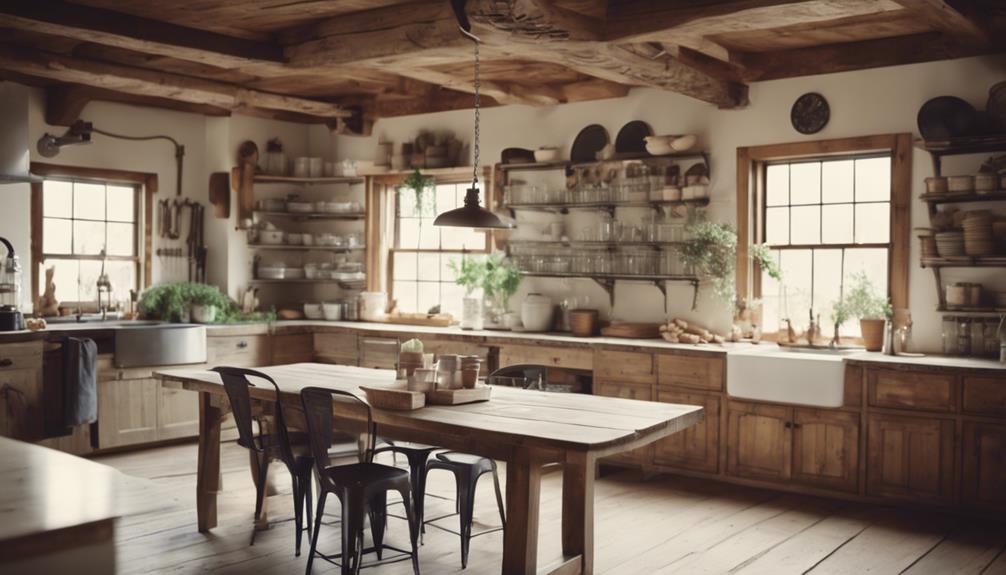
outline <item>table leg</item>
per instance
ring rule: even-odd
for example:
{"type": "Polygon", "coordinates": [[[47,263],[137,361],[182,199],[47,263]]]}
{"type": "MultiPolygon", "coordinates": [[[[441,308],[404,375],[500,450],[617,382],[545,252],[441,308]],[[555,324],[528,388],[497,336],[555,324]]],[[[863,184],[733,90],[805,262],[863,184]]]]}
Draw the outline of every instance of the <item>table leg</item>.
{"type": "Polygon", "coordinates": [[[504,532],[504,542],[502,572],[506,574],[537,574],[537,552],[541,474],[541,465],[536,462],[525,459],[521,461],[508,461],[506,467],[506,528],[504,532]]]}
{"type": "Polygon", "coordinates": [[[562,542],[563,556],[568,557],[581,556],[580,574],[588,575],[593,573],[594,530],[594,486],[596,461],[590,453],[569,452],[563,469],[562,542]]]}
{"type": "Polygon", "coordinates": [[[220,430],[223,411],[212,403],[212,393],[199,392],[199,411],[200,415],[197,472],[197,506],[198,528],[200,532],[206,532],[217,526],[217,493],[220,489],[220,430]]]}

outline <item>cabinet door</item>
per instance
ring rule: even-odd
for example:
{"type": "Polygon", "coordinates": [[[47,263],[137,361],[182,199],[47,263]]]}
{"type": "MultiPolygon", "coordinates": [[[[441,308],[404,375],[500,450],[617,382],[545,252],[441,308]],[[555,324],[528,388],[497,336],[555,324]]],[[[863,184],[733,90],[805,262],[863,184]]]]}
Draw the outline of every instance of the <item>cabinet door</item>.
{"type": "MultiPolygon", "coordinates": [[[[652,387],[645,385],[627,384],[599,381],[593,381],[593,391],[595,395],[647,401],[653,401],[652,387]]],[[[653,457],[653,443],[640,448],[602,459],[601,462],[627,464],[638,466],[651,464],[653,457]]]]}
{"type": "Polygon", "coordinates": [[[953,478],[955,434],[954,420],[883,415],[871,415],[868,421],[867,491],[868,495],[949,503],[953,498],[953,478]]]}
{"type": "Polygon", "coordinates": [[[360,354],[360,366],[363,367],[381,369],[396,369],[398,362],[399,342],[397,338],[361,337],[359,342],[360,354]]]}
{"type": "Polygon", "coordinates": [[[271,343],[272,359],[270,365],[281,365],[314,361],[314,335],[309,333],[299,334],[273,335],[271,343]]]}
{"type": "Polygon", "coordinates": [[[704,421],[658,441],[654,446],[654,460],[656,464],[669,466],[710,473],[716,473],[718,469],[719,449],[720,399],[719,395],[658,389],[656,398],[659,402],[702,406],[704,410],[704,421]]]}
{"type": "Polygon", "coordinates": [[[359,362],[358,337],[355,333],[324,332],[326,333],[315,333],[313,337],[314,355],[318,362],[325,363],[358,366],[359,362]]]}
{"type": "Polygon", "coordinates": [[[18,369],[0,368],[0,436],[26,441],[36,441],[44,438],[44,416],[42,408],[42,369],[18,369]]]}
{"type": "Polygon", "coordinates": [[[791,424],[793,408],[770,405],[749,404],[731,401],[728,405],[728,440],[726,465],[728,474],[755,479],[784,480],[789,479],[791,472],[791,460],[792,436],[791,424]]]}
{"type": "Polygon", "coordinates": [[[160,381],[155,379],[138,379],[134,380],[121,380],[99,381],[98,396],[98,447],[101,449],[156,441],[158,437],[158,423],[157,412],[160,381]]]}
{"type": "Polygon", "coordinates": [[[158,422],[158,440],[164,440],[185,437],[193,437],[199,435],[199,416],[198,393],[178,387],[173,387],[173,382],[162,382],[159,389],[157,414],[158,422]]]}
{"type": "Polygon", "coordinates": [[[963,481],[962,498],[966,505],[988,509],[1006,510],[1006,425],[1002,425],[965,421],[963,428],[963,481]]]}
{"type": "Polygon", "coordinates": [[[858,458],[860,414],[839,411],[798,408],[794,411],[793,427],[793,463],[792,480],[812,485],[855,493],[858,489],[858,458]]]}

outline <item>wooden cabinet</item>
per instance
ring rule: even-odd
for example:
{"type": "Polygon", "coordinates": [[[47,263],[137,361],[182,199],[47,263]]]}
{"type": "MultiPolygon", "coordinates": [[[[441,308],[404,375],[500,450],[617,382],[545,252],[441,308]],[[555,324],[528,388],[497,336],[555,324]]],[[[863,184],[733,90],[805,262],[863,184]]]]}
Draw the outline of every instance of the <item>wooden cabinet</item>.
{"type": "Polygon", "coordinates": [[[788,480],[791,474],[792,452],[792,408],[772,405],[753,404],[729,401],[727,411],[728,427],[726,470],[728,474],[755,479],[780,480],[788,480]]]}
{"type": "Polygon", "coordinates": [[[314,333],[313,340],[314,355],[317,362],[344,365],[359,366],[359,359],[358,338],[356,334],[335,332],[331,333],[314,333]]]}
{"type": "Polygon", "coordinates": [[[965,377],[963,383],[963,400],[962,405],[964,413],[997,417],[1006,417],[1006,375],[996,377],[965,377]]]}
{"type": "Polygon", "coordinates": [[[724,357],[712,356],[666,355],[656,355],[658,383],[662,385],[678,386],[710,391],[723,391],[725,362],[724,357]]]}
{"type": "MultiPolygon", "coordinates": [[[[478,355],[482,360],[482,370],[488,369],[489,347],[468,341],[440,338],[418,337],[423,343],[424,349],[424,353],[431,353],[437,356],[444,354],[471,355],[478,355]]],[[[403,341],[412,337],[410,336],[403,336],[403,341]]],[[[480,375],[489,375],[484,372],[480,375]]]]}
{"type": "Polygon", "coordinates": [[[272,359],[269,335],[261,335],[233,336],[219,336],[207,337],[207,353],[209,366],[260,367],[269,365],[272,359]]]}
{"type": "Polygon", "coordinates": [[[963,425],[963,451],[962,500],[965,505],[984,510],[1006,511],[1006,425],[980,422],[965,421],[963,425]]]}
{"type": "Polygon", "coordinates": [[[717,473],[719,466],[719,453],[720,399],[719,395],[684,391],[674,391],[657,388],[657,401],[668,403],[703,406],[704,412],[704,420],[696,425],[657,441],[654,445],[654,460],[655,464],[709,473],[717,473]]]}
{"type": "Polygon", "coordinates": [[[593,370],[593,351],[586,347],[555,347],[521,344],[523,345],[501,345],[499,352],[499,368],[523,364],[532,364],[573,369],[593,370]]]}
{"type": "Polygon", "coordinates": [[[379,369],[396,369],[398,364],[399,342],[398,338],[388,338],[361,336],[359,339],[360,361],[359,366],[363,367],[379,369]]]}
{"type": "Polygon", "coordinates": [[[314,336],[309,333],[301,334],[272,335],[270,346],[272,355],[270,365],[281,365],[314,361],[314,336]]]}
{"type": "Polygon", "coordinates": [[[920,410],[940,412],[955,412],[957,407],[956,376],[942,373],[936,373],[913,370],[869,369],[867,375],[869,405],[875,407],[920,410]]]}
{"type": "Polygon", "coordinates": [[[821,409],[795,408],[792,422],[793,459],[792,468],[792,481],[854,493],[858,490],[859,480],[858,467],[860,418],[858,413],[821,409]]]}
{"type": "Polygon", "coordinates": [[[954,499],[954,469],[955,421],[946,419],[874,414],[869,416],[867,434],[867,494],[874,496],[889,497],[947,503],[954,499]]]}
{"type": "MultiPolygon", "coordinates": [[[[653,401],[653,392],[651,386],[598,381],[594,381],[593,386],[594,395],[649,401],[653,401]]],[[[653,461],[653,445],[651,444],[637,449],[610,457],[602,459],[601,462],[628,464],[637,466],[648,465],[653,461]]]]}
{"type": "Polygon", "coordinates": [[[0,436],[29,441],[42,438],[44,434],[42,351],[43,341],[3,344],[0,348],[0,436]]]}
{"type": "Polygon", "coordinates": [[[650,384],[655,382],[656,376],[653,355],[648,353],[631,352],[608,350],[598,350],[593,353],[594,378],[623,383],[650,384]]]}
{"type": "Polygon", "coordinates": [[[146,379],[112,380],[98,381],[98,447],[102,449],[158,441],[158,408],[160,388],[159,380],[147,378],[146,379]]]}
{"type": "Polygon", "coordinates": [[[198,393],[193,391],[182,389],[180,385],[175,382],[161,382],[158,392],[157,419],[157,440],[175,439],[185,437],[193,437],[199,435],[199,416],[198,393]]]}

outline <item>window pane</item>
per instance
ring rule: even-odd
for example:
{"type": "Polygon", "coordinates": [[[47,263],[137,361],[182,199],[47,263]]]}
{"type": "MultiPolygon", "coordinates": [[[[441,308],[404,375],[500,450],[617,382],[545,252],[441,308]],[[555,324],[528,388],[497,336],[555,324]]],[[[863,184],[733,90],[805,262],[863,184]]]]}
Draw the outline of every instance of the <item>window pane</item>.
{"type": "Polygon", "coordinates": [[[47,217],[56,217],[67,218],[71,217],[73,201],[72,194],[72,184],[68,182],[46,180],[43,184],[43,215],[47,217]]]}
{"type": "Polygon", "coordinates": [[[841,205],[826,205],[822,207],[822,243],[826,244],[843,243],[853,243],[853,204],[843,204],[841,205]]]}
{"type": "Polygon", "coordinates": [[[441,254],[440,261],[440,280],[448,283],[452,283],[456,280],[456,275],[449,267],[449,262],[457,262],[456,265],[460,267],[461,258],[461,254],[441,254]]]}
{"type": "Polygon", "coordinates": [[[440,249],[440,228],[432,225],[433,219],[423,218],[422,225],[419,230],[419,249],[440,249]]]}
{"type": "Polygon", "coordinates": [[[80,274],[79,293],[80,301],[97,301],[97,289],[96,285],[100,273],[102,262],[91,260],[83,260],[79,262],[80,264],[80,274]]]}
{"type": "Polygon", "coordinates": [[[769,165],[766,170],[766,206],[775,206],[786,205],[789,201],[789,165],[769,165]]]}
{"type": "Polygon", "coordinates": [[[888,203],[881,203],[877,204],[856,204],[855,243],[887,243],[890,239],[890,216],[888,203]]]}
{"type": "Polygon", "coordinates": [[[486,245],[486,232],[470,228],[458,228],[463,230],[462,245],[462,249],[479,250],[484,250],[486,245]]]}
{"type": "Polygon", "coordinates": [[[399,217],[406,218],[417,217],[415,195],[413,190],[404,188],[397,192],[397,196],[399,217]]]}
{"type": "Polygon", "coordinates": [[[401,281],[397,280],[393,282],[393,291],[394,299],[398,302],[399,309],[405,312],[413,312],[417,311],[416,302],[416,297],[417,291],[416,286],[416,282],[410,281],[401,281]]]}
{"type": "Polygon", "coordinates": [[[857,202],[872,201],[890,201],[890,178],[891,174],[890,157],[881,157],[856,160],[855,164],[855,194],[857,202]]]}
{"type": "Polygon", "coordinates": [[[417,268],[416,261],[416,254],[408,252],[394,252],[393,257],[393,272],[395,280],[412,280],[416,279],[417,268]]]}
{"type": "Polygon", "coordinates": [[[131,187],[115,186],[107,186],[107,209],[108,219],[113,221],[130,222],[135,222],[135,210],[134,205],[136,194],[135,189],[131,187]]]}
{"type": "MultiPolygon", "coordinates": [[[[813,305],[815,316],[820,315],[822,326],[832,326],[832,305],[840,299],[842,287],[842,249],[823,249],[814,251],[814,272],[813,305]]],[[[830,337],[833,332],[829,329],[825,331],[822,327],[823,333],[830,337]]]]}
{"type": "Polygon", "coordinates": [[[416,219],[403,219],[399,220],[399,247],[403,249],[417,249],[419,246],[419,230],[420,220],[416,219]]]}
{"type": "Polygon", "coordinates": [[[821,172],[820,163],[816,162],[795,163],[790,166],[791,187],[790,192],[790,203],[794,205],[818,203],[821,201],[821,172]]]}
{"type": "Polygon", "coordinates": [[[766,208],[766,223],[765,227],[766,243],[773,245],[785,245],[789,243],[789,208],[781,207],[783,208],[766,208]]]}
{"type": "MultiPolygon", "coordinates": [[[[772,333],[778,331],[779,327],[780,282],[770,277],[763,270],[761,289],[762,293],[761,297],[762,301],[762,328],[764,333],[772,333]]],[[[780,252],[773,250],[772,255],[778,263],[780,252]]]]}
{"type": "Polygon", "coordinates": [[[416,311],[421,312],[426,312],[431,308],[439,304],[440,300],[440,282],[426,282],[418,281],[417,295],[418,299],[416,311]]]}
{"type": "Polygon", "coordinates": [[[129,299],[129,289],[135,289],[137,284],[136,279],[136,263],[128,261],[108,261],[105,266],[107,275],[112,286],[112,301],[124,301],[129,299]]]}
{"type": "Polygon", "coordinates": [[[792,208],[791,237],[791,244],[818,244],[821,240],[821,222],[820,218],[821,210],[820,206],[816,205],[814,206],[801,206],[792,208]]]}
{"type": "Polygon", "coordinates": [[[459,250],[465,248],[465,239],[469,237],[470,228],[449,227],[440,228],[441,233],[442,249],[459,250]]]}
{"type": "Polygon", "coordinates": [[[77,182],[73,184],[74,190],[74,198],[73,202],[74,210],[74,217],[79,218],[95,220],[103,220],[105,217],[105,210],[106,202],[104,185],[77,182]]]}
{"type": "Polygon", "coordinates": [[[418,279],[422,281],[440,281],[440,261],[439,263],[440,254],[436,253],[418,253],[418,279]]]}
{"type": "Polygon", "coordinates": [[[72,249],[72,225],[71,220],[43,218],[43,252],[50,254],[70,254],[72,249]]]}
{"type": "Polygon", "coordinates": [[[853,201],[853,172],[854,160],[843,160],[841,161],[828,161],[822,163],[822,203],[841,203],[853,201]]]}
{"type": "Polygon", "coordinates": [[[791,318],[794,328],[801,326],[805,327],[807,315],[811,302],[812,264],[812,250],[785,250],[780,253],[780,267],[785,281],[781,283],[780,296],[781,300],[779,313],[781,318],[791,318]]]}
{"type": "Polygon", "coordinates": [[[886,249],[880,248],[851,248],[846,251],[843,278],[845,285],[849,283],[851,276],[864,271],[881,293],[887,293],[888,261],[888,254],[886,249]]]}
{"type": "Polygon", "coordinates": [[[123,256],[131,256],[135,255],[135,226],[132,224],[118,223],[108,223],[108,244],[107,251],[108,255],[123,256]]]}
{"type": "Polygon", "coordinates": [[[456,185],[452,184],[442,184],[436,186],[436,209],[438,213],[458,207],[458,201],[456,197],[456,185]]]}
{"type": "Polygon", "coordinates": [[[54,273],[53,282],[55,286],[55,296],[58,301],[63,302],[78,301],[78,287],[79,265],[77,261],[73,260],[62,260],[49,258],[44,264],[40,265],[39,280],[39,295],[43,295],[45,288],[45,269],[49,267],[54,268],[54,273]]]}
{"type": "Polygon", "coordinates": [[[106,224],[103,222],[81,221],[73,221],[73,230],[74,246],[73,253],[84,255],[98,255],[105,247],[105,228],[106,224]]]}
{"type": "Polygon", "coordinates": [[[443,312],[452,314],[455,318],[460,319],[462,312],[463,298],[465,294],[463,288],[453,283],[441,283],[441,307],[443,312]]]}

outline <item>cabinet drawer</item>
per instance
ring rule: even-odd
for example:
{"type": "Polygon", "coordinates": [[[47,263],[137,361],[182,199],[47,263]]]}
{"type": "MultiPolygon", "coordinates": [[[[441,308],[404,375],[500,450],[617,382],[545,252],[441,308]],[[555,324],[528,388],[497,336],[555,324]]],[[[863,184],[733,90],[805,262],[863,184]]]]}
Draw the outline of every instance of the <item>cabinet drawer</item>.
{"type": "Polygon", "coordinates": [[[271,365],[280,365],[313,361],[314,357],[314,351],[313,334],[302,334],[274,335],[271,342],[272,354],[272,358],[271,365]]]}
{"type": "Polygon", "coordinates": [[[607,350],[596,350],[594,354],[593,363],[595,367],[594,372],[595,377],[606,380],[629,383],[650,384],[656,380],[655,368],[652,354],[644,353],[607,350]]]}
{"type": "Polygon", "coordinates": [[[207,356],[209,365],[222,365],[238,367],[260,367],[268,365],[271,359],[268,335],[252,335],[250,336],[223,336],[207,338],[208,351],[207,356]]]}
{"type": "Polygon", "coordinates": [[[354,333],[315,333],[313,337],[314,354],[317,362],[346,365],[359,365],[358,337],[354,333]]]}
{"type": "Polygon", "coordinates": [[[527,345],[505,345],[500,348],[499,363],[500,368],[514,365],[527,364],[543,365],[551,367],[558,367],[589,370],[593,369],[593,352],[588,348],[551,347],[527,345]]]}
{"type": "Polygon", "coordinates": [[[1006,377],[965,377],[963,384],[963,409],[966,413],[994,416],[1006,416],[1006,377]]]}
{"type": "Polygon", "coordinates": [[[867,371],[869,405],[879,407],[910,409],[944,412],[956,412],[955,377],[951,375],[913,371],[901,371],[879,369],[867,371]]]}
{"type": "Polygon", "coordinates": [[[724,359],[716,357],[704,357],[680,355],[657,355],[656,359],[657,365],[657,380],[659,384],[681,386],[699,389],[720,391],[723,389],[724,359]]]}
{"type": "Polygon", "coordinates": [[[33,341],[31,342],[15,343],[0,345],[0,370],[29,369],[39,369],[42,365],[42,341],[33,341]]]}
{"type": "Polygon", "coordinates": [[[360,337],[359,341],[360,357],[360,366],[364,367],[380,369],[396,369],[398,361],[399,343],[397,338],[360,337]]]}

